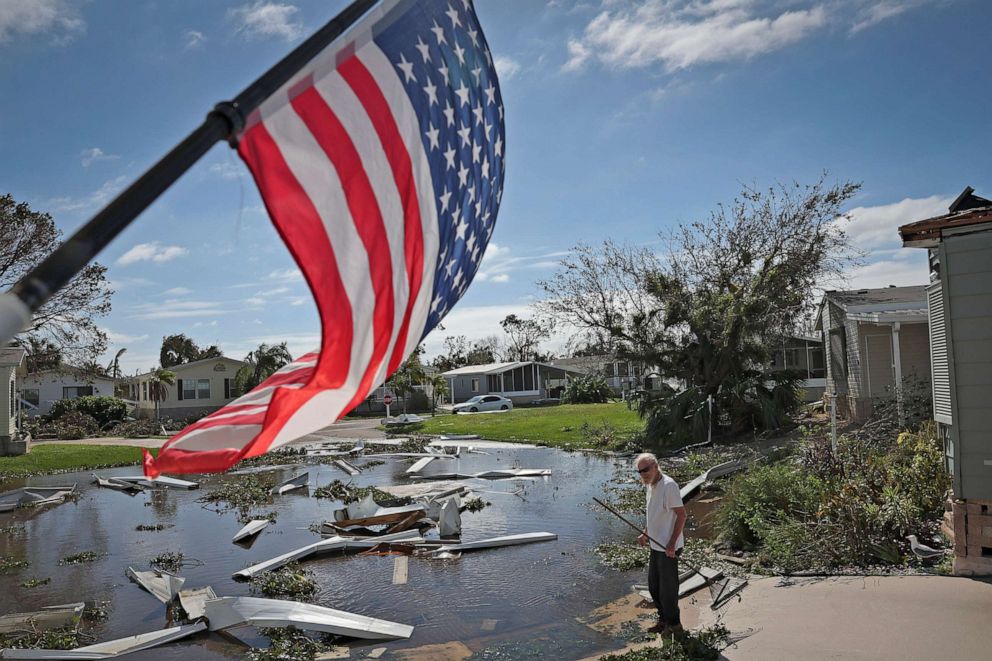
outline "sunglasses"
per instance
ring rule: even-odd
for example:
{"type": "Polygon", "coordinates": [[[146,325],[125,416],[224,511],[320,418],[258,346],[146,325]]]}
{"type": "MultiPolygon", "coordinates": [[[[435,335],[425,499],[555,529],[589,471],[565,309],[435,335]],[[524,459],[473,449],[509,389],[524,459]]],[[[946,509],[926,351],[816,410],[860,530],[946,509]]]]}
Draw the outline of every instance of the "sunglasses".
{"type": "Polygon", "coordinates": [[[643,474],[648,472],[651,471],[654,466],[650,465],[644,468],[636,469],[636,470],[639,474],[643,474]]]}

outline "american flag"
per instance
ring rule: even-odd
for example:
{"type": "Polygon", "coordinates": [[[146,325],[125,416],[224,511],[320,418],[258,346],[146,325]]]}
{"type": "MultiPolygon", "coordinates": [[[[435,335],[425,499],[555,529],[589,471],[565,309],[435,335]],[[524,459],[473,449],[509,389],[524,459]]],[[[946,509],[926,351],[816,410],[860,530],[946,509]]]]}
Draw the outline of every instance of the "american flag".
{"type": "Polygon", "coordinates": [[[334,422],[358,404],[399,366],[463,295],[477,271],[494,228],[504,180],[504,111],[492,58],[470,0],[384,0],[307,65],[248,118],[237,149],[253,175],[274,224],[296,260],[314,296],[323,326],[320,349],[298,358],[245,395],[170,438],[156,458],[145,455],[145,474],[223,471],[241,459],[265,453],[334,422]]]}

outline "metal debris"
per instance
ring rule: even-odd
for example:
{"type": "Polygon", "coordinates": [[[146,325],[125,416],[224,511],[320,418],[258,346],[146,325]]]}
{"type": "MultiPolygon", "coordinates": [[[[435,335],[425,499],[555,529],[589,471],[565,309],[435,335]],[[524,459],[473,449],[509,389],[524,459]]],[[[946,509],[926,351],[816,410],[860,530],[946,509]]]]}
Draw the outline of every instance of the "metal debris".
{"type": "Polygon", "coordinates": [[[67,486],[43,487],[23,487],[0,494],[0,512],[6,512],[11,511],[19,507],[40,506],[51,504],[59,504],[64,502],[65,498],[75,493],[76,485],[67,486]]]}
{"type": "Polygon", "coordinates": [[[182,590],[178,593],[180,603],[183,609],[187,614],[190,620],[195,620],[205,616],[205,601],[218,598],[212,587],[208,586],[203,588],[182,590]]]}
{"type": "Polygon", "coordinates": [[[29,659],[59,661],[64,660],[85,660],[107,659],[158,646],[188,637],[207,629],[207,625],[201,621],[193,624],[155,631],[68,650],[22,649],[8,649],[0,650],[0,657],[7,659],[29,659]]]}
{"type": "Polygon", "coordinates": [[[122,476],[114,479],[135,483],[147,487],[163,487],[185,489],[191,490],[199,488],[199,483],[166,476],[162,475],[156,478],[149,478],[143,476],[122,476]]]}
{"type": "Polygon", "coordinates": [[[164,603],[170,603],[179,592],[185,582],[185,578],[157,570],[145,571],[135,570],[129,566],[125,572],[128,577],[136,582],[143,588],[164,603]]]}
{"type": "Polygon", "coordinates": [[[232,539],[232,542],[236,543],[244,541],[260,533],[262,529],[263,529],[272,523],[270,519],[257,519],[251,521],[237,532],[232,539]]]}
{"type": "Polygon", "coordinates": [[[361,473],[360,469],[344,459],[336,459],[331,464],[351,476],[357,475],[361,473]]]}
{"type": "Polygon", "coordinates": [[[117,479],[113,477],[103,478],[95,474],[92,474],[97,485],[102,488],[107,488],[120,491],[135,493],[145,490],[140,484],[117,479]]]}
{"type": "Polygon", "coordinates": [[[270,495],[281,495],[307,486],[309,482],[309,471],[304,471],[271,488],[270,495]]]}
{"type": "Polygon", "coordinates": [[[82,614],[85,604],[80,602],[75,603],[56,605],[45,607],[37,611],[21,613],[13,613],[0,616],[0,635],[14,634],[27,630],[45,630],[58,628],[70,625],[82,614]]]}
{"type": "Polygon", "coordinates": [[[434,555],[449,552],[462,552],[516,545],[556,540],[557,534],[546,532],[536,532],[497,537],[464,543],[443,545],[434,551],[434,555]]]}

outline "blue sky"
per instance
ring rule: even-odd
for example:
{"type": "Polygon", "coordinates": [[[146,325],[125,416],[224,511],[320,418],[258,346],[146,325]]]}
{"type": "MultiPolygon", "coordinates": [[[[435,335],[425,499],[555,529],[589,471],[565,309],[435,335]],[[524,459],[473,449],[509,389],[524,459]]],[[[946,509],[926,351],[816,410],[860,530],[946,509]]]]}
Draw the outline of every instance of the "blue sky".
{"type": "MultiPolygon", "coordinates": [[[[506,110],[507,174],[498,224],[480,273],[463,299],[426,343],[430,356],[447,334],[488,335],[508,312],[526,313],[537,286],[574,243],[611,240],[660,246],[658,232],[704,216],[720,202],[729,202],[743,183],[813,182],[824,169],[834,178],[864,182],[848,231],[869,255],[867,264],[851,274],[850,287],[919,284],[926,282],[925,251],[900,249],[896,226],[941,213],[967,184],[990,196],[992,77],[987,43],[992,4],[981,0],[589,0],[477,0],[477,10],[497,63],[506,110]]],[[[196,126],[214,103],[233,96],[346,4],[341,1],[0,0],[0,190],[51,214],[68,234],[196,126]]],[[[261,342],[287,341],[294,355],[317,346],[318,321],[309,292],[271,226],[245,168],[226,145],[218,145],[100,255],[115,289],[113,312],[99,323],[110,333],[113,349],[128,348],[121,365],[129,372],[155,366],[162,335],[182,332],[239,359],[261,342]]]]}

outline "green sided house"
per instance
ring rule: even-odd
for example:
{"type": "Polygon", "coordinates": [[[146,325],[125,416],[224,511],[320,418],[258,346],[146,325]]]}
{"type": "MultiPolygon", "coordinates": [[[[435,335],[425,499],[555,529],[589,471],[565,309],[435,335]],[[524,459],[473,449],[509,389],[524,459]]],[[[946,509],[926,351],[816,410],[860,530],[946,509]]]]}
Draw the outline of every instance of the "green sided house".
{"type": "MultiPolygon", "coordinates": [[[[237,371],[245,364],[241,361],[225,357],[219,357],[173,366],[168,369],[176,374],[176,383],[167,387],[168,392],[165,400],[158,403],[160,416],[176,419],[199,417],[212,412],[234,400],[239,394],[235,392],[234,379],[237,371]]],[[[140,417],[154,417],[156,403],[149,395],[149,385],[156,372],[151,371],[121,380],[126,396],[135,403],[135,416],[140,417]]]]}

